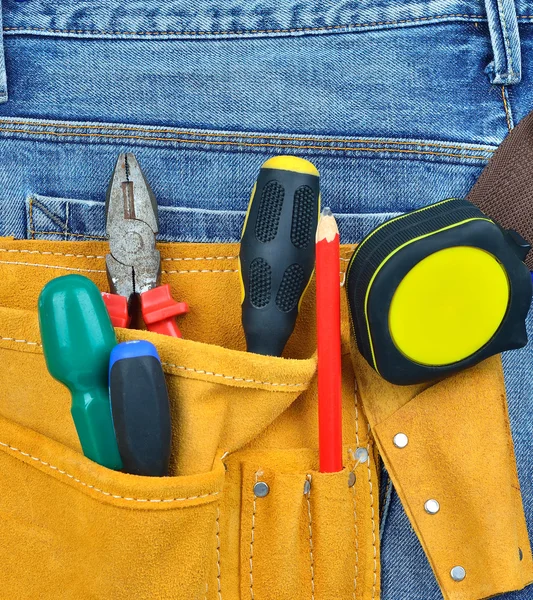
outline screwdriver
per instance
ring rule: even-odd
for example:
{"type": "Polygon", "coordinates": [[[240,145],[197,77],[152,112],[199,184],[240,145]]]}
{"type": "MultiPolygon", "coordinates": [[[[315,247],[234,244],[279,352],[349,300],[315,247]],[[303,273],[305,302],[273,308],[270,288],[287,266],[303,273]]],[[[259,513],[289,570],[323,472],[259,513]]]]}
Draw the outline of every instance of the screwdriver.
{"type": "Polygon", "coordinates": [[[113,327],[100,293],[96,285],[84,276],[72,274],[51,280],[42,290],[38,302],[39,323],[45,361],[50,374],[70,390],[72,398],[71,412],[84,454],[93,461],[114,470],[122,470],[122,462],[117,445],[111,412],[108,387],[108,368],[110,353],[117,343],[113,327]]]}
{"type": "Polygon", "coordinates": [[[168,393],[160,360],[156,348],[152,343],[142,340],[135,340],[121,343],[114,347],[111,353],[109,364],[109,388],[112,412],[118,446],[125,470],[130,474],[161,477],[168,475],[171,441],[171,422],[168,393]]]}
{"type": "Polygon", "coordinates": [[[248,351],[264,355],[281,356],[286,343],[293,330],[303,295],[312,277],[315,260],[315,236],[318,220],[320,200],[318,171],[312,163],[302,158],[291,156],[276,156],[266,161],[262,166],[252,193],[244,225],[239,258],[242,298],[242,320],[248,351]]]}

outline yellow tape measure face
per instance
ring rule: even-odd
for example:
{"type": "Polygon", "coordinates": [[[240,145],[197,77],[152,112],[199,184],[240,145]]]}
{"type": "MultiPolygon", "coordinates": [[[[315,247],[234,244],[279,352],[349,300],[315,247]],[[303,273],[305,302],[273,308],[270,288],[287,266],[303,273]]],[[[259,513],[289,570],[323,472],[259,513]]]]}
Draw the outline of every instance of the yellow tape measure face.
{"type": "Polygon", "coordinates": [[[505,316],[508,307],[510,291],[508,278],[502,266],[492,254],[478,248],[466,246],[459,246],[441,250],[425,258],[409,271],[398,287],[393,297],[389,313],[389,330],[396,347],[408,358],[423,365],[436,366],[448,365],[463,360],[476,352],[494,336],[505,316]]]}

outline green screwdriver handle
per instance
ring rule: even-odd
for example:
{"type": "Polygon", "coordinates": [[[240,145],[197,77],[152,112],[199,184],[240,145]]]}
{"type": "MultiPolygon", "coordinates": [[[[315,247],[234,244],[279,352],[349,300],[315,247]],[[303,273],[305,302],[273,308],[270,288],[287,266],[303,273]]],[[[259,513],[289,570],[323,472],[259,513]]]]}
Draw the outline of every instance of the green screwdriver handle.
{"type": "Polygon", "coordinates": [[[39,322],[44,355],[49,373],[70,390],[72,397],[71,412],[84,454],[93,461],[114,470],[122,470],[122,462],[118,449],[112,417],[109,397],[108,382],[109,357],[112,349],[117,343],[115,333],[100,293],[95,284],[85,277],[78,275],[67,275],[52,280],[43,289],[38,300],[39,322]]]}

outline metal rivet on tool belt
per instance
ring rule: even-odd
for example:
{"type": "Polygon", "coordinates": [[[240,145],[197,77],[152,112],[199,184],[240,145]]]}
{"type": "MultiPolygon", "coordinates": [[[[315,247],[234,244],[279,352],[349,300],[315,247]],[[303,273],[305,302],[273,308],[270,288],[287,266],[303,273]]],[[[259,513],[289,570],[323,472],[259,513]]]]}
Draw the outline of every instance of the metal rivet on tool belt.
{"type": "Polygon", "coordinates": [[[353,471],[349,473],[348,480],[348,485],[349,487],[353,487],[355,485],[356,481],[356,476],[354,472],[353,471]]]}
{"type": "Polygon", "coordinates": [[[438,513],[440,509],[440,506],[438,501],[434,499],[430,499],[425,502],[424,506],[425,510],[428,514],[433,514],[431,515],[438,513]]]}
{"type": "Polygon", "coordinates": [[[311,482],[308,480],[306,480],[304,484],[304,495],[309,494],[311,489],[311,482]]]}
{"type": "Polygon", "coordinates": [[[357,460],[361,463],[365,463],[368,459],[368,451],[364,448],[358,448],[355,453],[355,456],[357,460]]]}
{"type": "Polygon", "coordinates": [[[253,490],[256,497],[260,497],[260,498],[264,497],[268,495],[270,490],[268,484],[260,481],[260,482],[255,483],[253,490]]]}
{"type": "Polygon", "coordinates": [[[522,561],[523,559],[523,553],[521,549],[522,548],[518,548],[519,554],[519,560],[522,561]]]}
{"type": "Polygon", "coordinates": [[[465,569],[461,566],[454,566],[451,570],[450,575],[453,580],[458,582],[462,581],[466,577],[466,573],[465,569]]]}
{"type": "Polygon", "coordinates": [[[403,433],[398,433],[394,436],[393,440],[394,446],[401,449],[406,447],[409,441],[407,435],[403,433]]]}

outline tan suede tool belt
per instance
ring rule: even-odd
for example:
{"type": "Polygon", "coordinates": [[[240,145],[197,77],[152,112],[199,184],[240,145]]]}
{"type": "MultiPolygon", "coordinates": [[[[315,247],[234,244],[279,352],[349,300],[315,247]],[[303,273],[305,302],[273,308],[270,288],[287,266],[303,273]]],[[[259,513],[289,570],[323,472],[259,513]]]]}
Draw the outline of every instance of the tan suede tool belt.
{"type": "MultiPolygon", "coordinates": [[[[139,331],[118,330],[118,339],[148,338],[156,344],[166,372],[174,427],[171,478],[147,478],[107,470],[82,456],[70,412],[70,394],[46,372],[38,330],[36,304],[41,287],[53,277],[74,272],[88,276],[103,290],[107,289],[104,242],[59,242],[1,239],[0,246],[0,520],[2,524],[0,597],[11,600],[45,598],[250,600],[375,600],[380,594],[378,450],[447,599],[472,600],[523,587],[533,579],[533,568],[513,454],[500,359],[495,357],[468,371],[435,385],[400,388],[385,383],[350,346],[349,329],[343,297],[343,351],[344,471],[330,475],[317,472],[317,406],[314,289],[305,296],[296,330],[287,347],[285,359],[246,354],[240,319],[240,297],[236,244],[161,244],[163,281],[171,285],[175,297],[186,297],[192,309],[181,322],[184,340],[139,331]],[[439,500],[440,511],[432,516],[423,508],[429,497],[439,500]],[[464,581],[455,582],[449,571],[459,564],[467,571],[464,581]],[[401,431],[410,441],[403,449],[394,445],[394,438],[401,431]]],[[[342,252],[342,272],[353,249],[346,246],[342,252]]]]}

